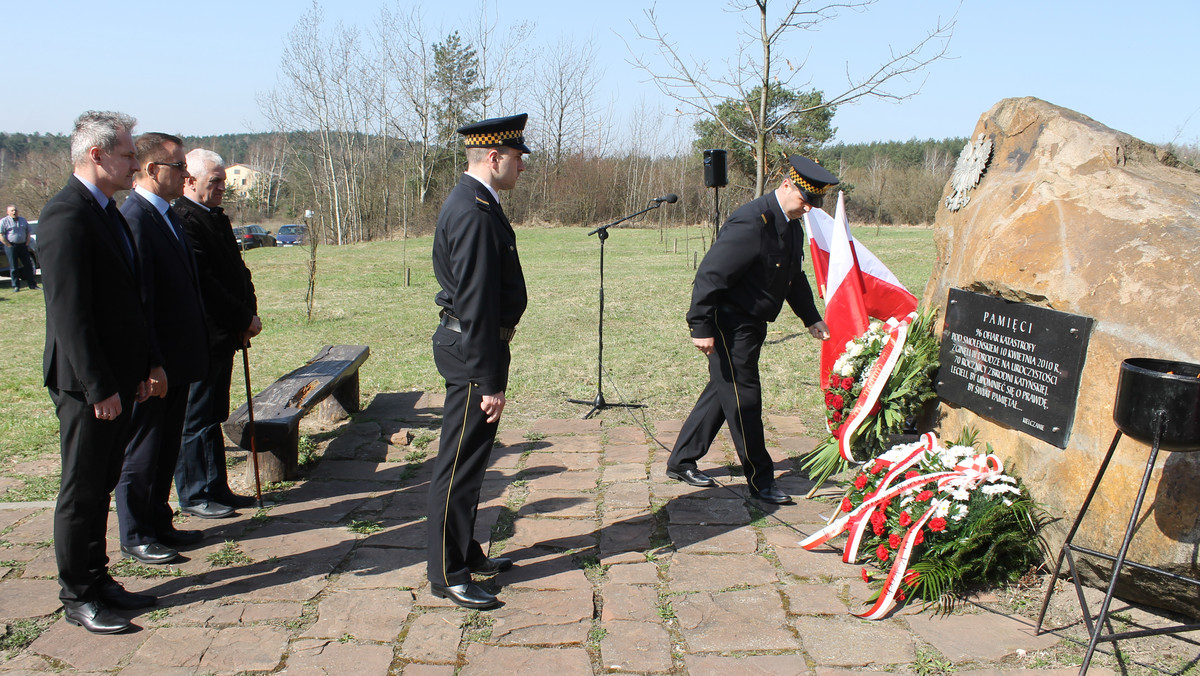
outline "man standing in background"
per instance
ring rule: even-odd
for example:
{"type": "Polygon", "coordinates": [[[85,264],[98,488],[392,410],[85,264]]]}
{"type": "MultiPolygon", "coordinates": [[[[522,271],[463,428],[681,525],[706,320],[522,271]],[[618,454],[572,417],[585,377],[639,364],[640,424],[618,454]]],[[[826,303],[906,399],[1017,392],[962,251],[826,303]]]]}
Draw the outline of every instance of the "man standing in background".
{"type": "Polygon", "coordinates": [[[131,229],[143,274],[142,298],[151,316],[151,326],[157,351],[161,355],[165,394],[134,405],[131,439],[115,494],[122,554],[145,564],[164,564],[178,557],[175,547],[195,544],[204,538],[200,531],[175,529],[168,499],[179,452],[189,385],[204,376],[208,369],[208,341],[194,258],[178,218],[169,203],[182,195],[187,173],[182,139],[155,131],[138,136],[135,146],[140,169],[135,179],[135,188],[120,209],[131,229]]]}
{"type": "Polygon", "coordinates": [[[46,309],[44,377],[60,423],[62,475],[54,516],[54,543],[65,621],[99,634],[123,632],[133,625],[109,608],[144,608],[157,602],[153,596],[128,592],[108,574],[105,537],[110,495],[117,483],[128,440],[133,403],[163,393],[161,385],[148,379],[153,358],[149,321],[142,304],[139,266],[130,231],[111,197],[116,191],[129,189],[138,166],[131,131],[137,121],[122,113],[88,111],[76,120],[70,143],[74,173],[64,188],[46,204],[40,215],[40,241],[46,309]]]}
{"type": "Polygon", "coordinates": [[[255,503],[254,497],[235,495],[229,487],[225,459],[225,446],[221,425],[229,416],[233,355],[262,330],[251,274],[242,259],[233,235],[230,220],[220,207],[225,189],[226,172],[222,158],[210,150],[195,149],[186,154],[187,172],[182,196],[173,205],[194,253],[208,334],[208,369],[201,379],[191,385],[185,414],[182,444],[175,474],[176,487],[182,512],[203,518],[222,518],[231,516],[237,508],[249,507],[255,503]]]}
{"type": "Polygon", "coordinates": [[[512,568],[511,558],[489,558],[473,535],[480,490],[505,401],[510,359],[509,342],[527,304],[525,283],[516,248],[515,234],[500,204],[498,190],[512,190],[524,168],[522,154],[531,152],[522,139],[527,114],[487,120],[457,129],[465,138],[468,167],[447,198],[438,217],[432,253],[434,271],[441,289],[434,300],[441,309],[441,321],[432,338],[435,364],[447,384],[439,449],[429,486],[427,572],[432,594],[466,608],[485,609],[500,605],[497,597],[473,583],[471,575],[492,575],[512,568]]]}
{"type": "Polygon", "coordinates": [[[20,216],[16,205],[7,205],[7,216],[0,218],[0,240],[3,244],[8,264],[9,274],[14,292],[19,292],[18,264],[22,265],[27,284],[30,289],[38,289],[35,279],[35,267],[28,249],[30,230],[28,222],[20,216]]]}

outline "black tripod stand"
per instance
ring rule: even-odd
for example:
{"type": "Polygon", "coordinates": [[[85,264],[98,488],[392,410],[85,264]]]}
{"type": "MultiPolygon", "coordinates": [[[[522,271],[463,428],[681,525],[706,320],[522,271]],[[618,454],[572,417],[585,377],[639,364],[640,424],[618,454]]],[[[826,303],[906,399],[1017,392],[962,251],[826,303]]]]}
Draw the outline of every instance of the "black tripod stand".
{"type": "Polygon", "coordinates": [[[597,234],[600,244],[599,270],[600,274],[599,299],[598,345],[597,390],[594,400],[567,399],[569,403],[585,405],[590,405],[591,409],[582,417],[588,419],[598,412],[608,408],[644,408],[645,404],[613,403],[606,402],[602,390],[604,369],[603,362],[604,287],[604,259],[605,243],[609,235],[608,230],[611,227],[659,207],[663,202],[674,203],[678,198],[674,193],[663,197],[652,200],[652,204],[644,209],[605,225],[599,227],[589,232],[588,236],[597,234]]]}

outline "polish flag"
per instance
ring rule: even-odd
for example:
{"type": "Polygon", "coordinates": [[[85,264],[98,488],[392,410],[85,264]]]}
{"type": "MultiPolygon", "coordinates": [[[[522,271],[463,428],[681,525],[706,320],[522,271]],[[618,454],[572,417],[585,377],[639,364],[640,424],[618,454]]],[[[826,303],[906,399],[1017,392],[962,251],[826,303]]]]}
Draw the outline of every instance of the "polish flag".
{"type": "Polygon", "coordinates": [[[822,345],[821,382],[823,388],[827,387],[830,368],[844,351],[846,343],[858,337],[868,328],[870,316],[881,319],[902,318],[917,309],[917,298],[907,291],[891,271],[861,243],[852,238],[845,213],[843,193],[839,192],[835,218],[820,209],[812,209],[804,216],[819,293],[826,301],[825,319],[832,336],[822,345]]]}

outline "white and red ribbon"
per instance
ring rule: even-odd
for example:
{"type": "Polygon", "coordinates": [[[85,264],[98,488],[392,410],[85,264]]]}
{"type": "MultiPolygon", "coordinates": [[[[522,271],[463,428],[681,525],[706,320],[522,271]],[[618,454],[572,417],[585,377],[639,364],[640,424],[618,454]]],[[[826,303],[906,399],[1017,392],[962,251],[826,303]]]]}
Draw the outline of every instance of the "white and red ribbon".
{"type": "Polygon", "coordinates": [[[870,416],[902,353],[906,342],[909,325],[916,319],[917,315],[914,311],[904,319],[899,321],[893,318],[887,320],[887,342],[875,360],[864,370],[862,388],[844,423],[838,430],[839,452],[842,458],[849,462],[858,462],[854,456],[851,444],[861,424],[870,416]]]}

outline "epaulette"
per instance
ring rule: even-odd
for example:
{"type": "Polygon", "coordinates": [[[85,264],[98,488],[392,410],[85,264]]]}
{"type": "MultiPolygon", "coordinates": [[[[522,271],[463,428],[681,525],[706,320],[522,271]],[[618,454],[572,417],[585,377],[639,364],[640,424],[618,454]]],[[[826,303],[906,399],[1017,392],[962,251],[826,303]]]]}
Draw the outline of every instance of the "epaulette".
{"type": "Polygon", "coordinates": [[[491,207],[491,203],[480,193],[476,193],[475,197],[476,201],[476,206],[483,211],[488,212],[492,211],[491,207]]]}

